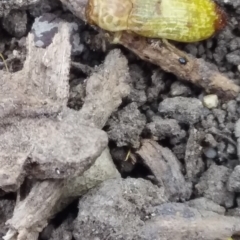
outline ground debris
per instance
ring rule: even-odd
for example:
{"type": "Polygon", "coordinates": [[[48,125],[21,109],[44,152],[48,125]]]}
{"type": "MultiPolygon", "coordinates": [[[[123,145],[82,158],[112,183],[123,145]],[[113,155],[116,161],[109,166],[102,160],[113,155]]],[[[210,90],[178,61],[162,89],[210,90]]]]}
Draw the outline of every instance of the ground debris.
{"type": "Polygon", "coordinates": [[[180,163],[173,153],[168,148],[164,148],[154,141],[150,140],[142,140],[142,146],[138,152],[137,150],[137,154],[139,154],[143,160],[144,164],[148,166],[153,173],[157,180],[160,186],[163,186],[171,201],[184,201],[189,199],[191,195],[192,191],[191,187],[192,187],[190,182],[186,182],[183,175],[181,171],[181,167],[180,163]]]}
{"type": "Polygon", "coordinates": [[[190,207],[182,203],[168,203],[164,196],[164,192],[162,188],[159,189],[148,181],[128,178],[129,179],[107,180],[98,187],[88,192],[79,203],[79,213],[77,218],[74,223],[74,230],[73,235],[76,240],[85,239],[131,240],[135,239],[142,240],[156,239],[157,240],[170,240],[174,239],[181,240],[210,240],[225,239],[240,231],[240,222],[239,218],[231,217],[227,217],[210,211],[200,210],[190,207]]]}
{"type": "Polygon", "coordinates": [[[177,120],[181,123],[190,124],[194,124],[200,121],[200,119],[203,114],[203,106],[201,101],[195,98],[178,97],[174,97],[172,98],[168,98],[162,101],[159,105],[158,112],[159,110],[160,114],[164,116],[170,118],[168,117],[173,118],[177,120]]]}
{"type": "Polygon", "coordinates": [[[26,11],[12,10],[8,15],[3,18],[3,25],[4,29],[12,35],[18,38],[22,37],[26,34],[27,28],[27,15],[26,11]]]}
{"type": "Polygon", "coordinates": [[[56,181],[54,180],[46,180],[42,182],[36,182],[26,198],[20,201],[16,204],[12,218],[7,221],[6,223],[9,228],[9,232],[5,235],[4,240],[15,240],[30,239],[34,240],[38,238],[39,233],[47,224],[49,217],[52,216],[54,207],[57,201],[60,199],[64,185],[63,180],[56,181]],[[46,199],[47,201],[48,204],[46,204],[46,199]]]}
{"type": "Polygon", "coordinates": [[[67,108],[69,89],[68,79],[70,64],[70,56],[71,50],[69,40],[69,24],[61,23],[51,45],[47,49],[36,48],[31,33],[28,38],[29,55],[22,70],[14,74],[3,73],[2,101],[6,100],[6,109],[2,107],[1,117],[2,121],[0,125],[3,129],[2,147],[9,146],[1,153],[6,161],[11,159],[12,167],[7,170],[8,166],[5,161],[1,162],[2,188],[9,191],[17,191],[26,176],[32,184],[25,190],[30,193],[25,196],[19,190],[18,199],[12,218],[7,221],[9,230],[4,238],[6,240],[33,240],[38,238],[39,233],[47,225],[49,218],[59,211],[77,197],[106,179],[120,177],[113,163],[107,148],[108,139],[106,133],[100,129],[104,126],[111,113],[120,105],[122,97],[129,93],[129,88],[125,81],[128,76],[127,62],[119,50],[114,50],[109,53],[106,60],[88,80],[86,102],[87,108],[84,104],[82,110],[78,112],[67,108]],[[110,59],[119,59],[119,73],[116,69],[116,65],[107,64],[110,59]],[[96,103],[103,107],[95,109],[96,103]],[[11,154],[12,158],[8,157],[6,150],[11,154]],[[5,178],[8,173],[11,178],[5,178]],[[13,101],[9,98],[14,96],[13,101]],[[12,140],[11,144],[6,141],[12,140]],[[99,86],[101,90],[99,95],[99,86]]]}
{"type": "Polygon", "coordinates": [[[74,220],[72,216],[70,215],[59,227],[52,232],[51,237],[45,238],[47,240],[72,240],[73,234],[72,235],[73,227],[73,220],[74,220]]]}
{"type": "Polygon", "coordinates": [[[116,117],[114,116],[110,118],[107,124],[109,128],[107,132],[109,137],[109,139],[116,141],[118,147],[126,146],[130,146],[134,148],[138,148],[140,145],[140,135],[145,126],[146,122],[146,118],[138,109],[138,107],[136,103],[131,103],[124,108],[120,111],[118,112],[116,117]]]}
{"type": "Polygon", "coordinates": [[[198,132],[195,128],[191,128],[189,132],[189,136],[186,147],[185,156],[184,160],[185,162],[187,176],[190,181],[196,180],[196,179],[204,170],[204,163],[202,157],[202,149],[201,145],[200,145],[203,138],[203,134],[200,132],[198,132]]]}
{"type": "Polygon", "coordinates": [[[53,39],[53,43],[46,49],[36,48],[34,44],[33,34],[30,34],[27,41],[28,50],[28,54],[22,70],[12,74],[2,71],[0,80],[1,84],[1,97],[0,104],[3,106],[0,111],[1,119],[8,117],[19,116],[24,118],[31,117],[36,117],[44,115],[52,116],[60,113],[67,102],[69,93],[69,86],[67,82],[68,80],[70,65],[70,46],[68,38],[68,27],[63,27],[63,35],[58,35],[53,39]],[[62,46],[62,51],[56,51],[56,46],[62,46]],[[67,43],[64,46],[63,43],[67,43]]]}
{"type": "Polygon", "coordinates": [[[71,175],[79,175],[94,162],[96,157],[100,155],[103,150],[107,145],[108,140],[105,133],[87,126],[80,128],[77,123],[69,125],[64,120],[52,119],[39,116],[44,115],[49,115],[60,114],[61,110],[67,103],[68,91],[67,81],[70,61],[69,57],[70,51],[68,36],[68,28],[65,24],[62,28],[62,34],[56,35],[52,45],[45,51],[34,47],[32,35],[29,36],[29,54],[22,71],[12,74],[5,74],[2,79],[1,100],[5,107],[1,109],[1,115],[2,119],[1,127],[2,136],[0,146],[0,151],[2,156],[1,161],[0,187],[6,191],[16,191],[23,181],[25,176],[32,177],[36,179],[65,178],[71,175]],[[60,41],[62,45],[62,53],[54,50],[59,47],[60,41]],[[89,151],[79,151],[85,145],[89,151]],[[44,63],[48,63],[44,70],[42,68],[44,63]],[[65,53],[64,57],[56,55],[65,53]],[[58,63],[60,58],[63,62],[58,63]],[[11,82],[8,81],[11,75],[11,82]],[[77,168],[80,172],[75,172],[77,168]],[[55,68],[59,65],[59,69],[55,68]],[[49,82],[45,81],[49,78],[49,82]],[[8,123],[8,127],[4,126],[8,123]],[[86,145],[88,141],[90,145],[86,145]]]}
{"type": "Polygon", "coordinates": [[[231,173],[231,170],[224,166],[217,166],[216,164],[212,164],[207,171],[203,173],[198,184],[196,184],[197,196],[203,196],[207,198],[220,205],[224,206],[228,208],[232,207],[234,203],[234,196],[235,196],[234,192],[230,192],[227,188],[227,182],[231,173]]]}
{"type": "Polygon", "coordinates": [[[213,212],[224,215],[226,211],[227,210],[223,207],[217,204],[211,200],[203,197],[199,198],[197,198],[189,201],[185,203],[190,207],[200,210],[212,211],[213,212]]]}
{"type": "Polygon", "coordinates": [[[182,139],[186,137],[186,132],[183,130],[181,128],[177,121],[174,119],[164,119],[158,116],[154,116],[152,119],[152,122],[148,123],[146,126],[146,131],[150,133],[153,138],[157,140],[161,140],[167,138],[168,138],[172,141],[176,142],[180,142],[182,139]]]}
{"type": "Polygon", "coordinates": [[[12,217],[14,208],[15,202],[14,200],[2,199],[1,198],[0,205],[0,217],[1,215],[0,222],[0,237],[2,240],[3,236],[7,233],[7,226],[5,224],[6,221],[12,217]]]}
{"type": "Polygon", "coordinates": [[[128,64],[127,60],[121,52],[121,51],[116,49],[112,51],[107,55],[103,64],[98,67],[95,72],[94,72],[86,79],[87,83],[86,90],[86,97],[84,100],[84,104],[79,113],[79,118],[81,122],[85,121],[87,125],[91,125],[95,126],[100,129],[104,127],[111,114],[115,111],[122,102],[122,99],[128,95],[130,91],[130,88],[128,84],[129,76],[129,71],[128,64]]]}
{"type": "Polygon", "coordinates": [[[239,165],[235,167],[233,171],[229,177],[227,185],[228,190],[232,192],[240,192],[240,165],[239,165]]]}
{"type": "Polygon", "coordinates": [[[102,239],[135,239],[133,237],[137,228],[143,226],[145,220],[148,216],[146,213],[146,208],[152,205],[161,204],[167,201],[163,188],[159,188],[148,181],[141,179],[136,179],[128,178],[124,179],[108,180],[84,195],[82,199],[79,203],[79,213],[74,225],[74,237],[76,240],[85,239],[93,239],[94,237],[102,239]]]}
{"type": "Polygon", "coordinates": [[[16,191],[23,181],[25,176],[36,179],[62,179],[81,175],[84,171],[90,167],[95,160],[107,146],[108,141],[106,133],[97,129],[85,126],[80,128],[78,124],[72,125],[67,124],[63,121],[52,121],[46,118],[39,119],[30,119],[18,120],[17,127],[14,123],[9,127],[2,129],[2,137],[0,142],[1,162],[0,187],[5,191],[16,191]],[[74,144],[71,140],[74,139],[74,144]]]}

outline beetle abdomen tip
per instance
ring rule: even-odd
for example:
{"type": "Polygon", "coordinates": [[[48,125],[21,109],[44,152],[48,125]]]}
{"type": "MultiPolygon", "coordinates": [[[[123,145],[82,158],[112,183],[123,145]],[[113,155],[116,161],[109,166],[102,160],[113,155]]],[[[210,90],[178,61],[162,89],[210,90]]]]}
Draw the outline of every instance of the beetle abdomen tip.
{"type": "Polygon", "coordinates": [[[221,8],[217,5],[216,6],[215,10],[218,17],[217,18],[215,22],[215,29],[216,31],[220,31],[225,27],[226,27],[228,20],[226,12],[221,8]]]}

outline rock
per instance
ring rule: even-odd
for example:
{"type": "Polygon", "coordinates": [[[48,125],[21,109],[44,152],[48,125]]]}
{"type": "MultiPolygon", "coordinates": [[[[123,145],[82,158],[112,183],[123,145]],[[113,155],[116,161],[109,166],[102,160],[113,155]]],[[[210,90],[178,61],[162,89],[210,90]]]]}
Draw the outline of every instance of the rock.
{"type": "Polygon", "coordinates": [[[154,71],[151,78],[152,82],[151,86],[147,88],[147,98],[148,102],[151,102],[157,99],[160,93],[164,91],[166,87],[166,80],[164,78],[164,74],[162,70],[158,69],[154,71]]]}
{"type": "Polygon", "coordinates": [[[115,141],[118,147],[127,146],[131,146],[134,148],[138,148],[140,145],[140,135],[142,132],[144,128],[146,123],[146,119],[145,115],[141,114],[136,103],[131,103],[124,108],[118,112],[116,117],[111,117],[107,124],[108,126],[109,124],[109,130],[107,130],[108,135],[111,140],[115,141]]]}
{"type": "Polygon", "coordinates": [[[127,99],[128,102],[134,102],[139,106],[141,106],[146,103],[147,99],[146,92],[146,77],[144,71],[138,65],[134,64],[132,64],[129,69],[130,77],[129,82],[130,88],[131,86],[130,92],[126,99],[127,99]]]}
{"type": "Polygon", "coordinates": [[[233,217],[228,217],[209,211],[199,210],[188,206],[182,203],[168,203],[164,197],[164,192],[160,189],[148,182],[142,179],[129,179],[123,179],[109,180],[103,183],[98,187],[88,192],[79,202],[79,211],[78,216],[74,223],[73,237],[77,240],[88,239],[131,240],[135,239],[140,240],[147,240],[151,239],[160,240],[170,240],[174,239],[181,240],[206,240],[226,239],[235,234],[239,234],[240,228],[240,222],[239,218],[233,217]]]}
{"type": "Polygon", "coordinates": [[[206,198],[202,197],[201,198],[197,198],[189,201],[185,203],[190,207],[200,210],[211,211],[220,214],[224,215],[226,211],[225,208],[206,198]]]}
{"type": "Polygon", "coordinates": [[[213,159],[217,157],[217,152],[214,148],[210,147],[206,148],[203,150],[204,155],[208,158],[211,159],[213,159]]]}
{"type": "Polygon", "coordinates": [[[229,177],[227,184],[227,187],[229,191],[234,192],[240,192],[240,165],[239,165],[235,167],[233,171],[229,177]]]}
{"type": "Polygon", "coordinates": [[[177,96],[187,96],[191,93],[191,89],[187,86],[181,82],[179,81],[174,82],[171,86],[170,95],[174,97],[177,96]]]}
{"type": "Polygon", "coordinates": [[[240,51],[238,50],[232,52],[227,54],[226,57],[227,61],[232,64],[235,65],[239,65],[240,63],[240,51]]]}
{"type": "Polygon", "coordinates": [[[11,11],[9,15],[5,16],[2,21],[3,26],[6,31],[11,35],[17,38],[19,38],[23,37],[26,33],[27,29],[27,21],[28,23],[27,15],[26,11],[14,10],[12,11],[11,11]]]}
{"type": "Polygon", "coordinates": [[[146,125],[146,129],[155,139],[160,140],[164,139],[169,138],[169,139],[174,138],[179,142],[186,136],[186,132],[183,130],[181,128],[178,123],[175,119],[162,119],[162,118],[158,116],[154,116],[152,119],[152,122],[151,122],[146,125]]]}
{"type": "Polygon", "coordinates": [[[168,98],[162,101],[159,105],[158,112],[159,110],[160,114],[166,116],[170,118],[174,118],[175,119],[181,123],[189,124],[193,124],[197,123],[200,119],[203,113],[203,106],[201,101],[197,99],[193,98],[179,97],[176,97],[172,98],[168,98]]]}
{"type": "Polygon", "coordinates": [[[167,201],[163,190],[154,185],[150,182],[142,179],[134,179],[129,178],[123,179],[107,180],[97,187],[91,190],[86,194],[82,198],[79,202],[79,211],[78,216],[74,223],[74,230],[73,235],[76,240],[85,239],[132,239],[138,227],[142,227],[145,221],[148,217],[145,210],[148,206],[153,206],[157,204],[161,204],[167,201]]]}
{"type": "Polygon", "coordinates": [[[197,195],[200,196],[204,196],[204,197],[209,199],[218,204],[224,206],[228,208],[232,207],[234,203],[234,193],[230,192],[227,188],[227,182],[229,177],[231,173],[231,170],[226,167],[222,166],[218,166],[214,164],[212,164],[206,172],[202,175],[198,184],[196,184],[197,195]]]}
{"type": "Polygon", "coordinates": [[[53,12],[58,9],[57,8],[61,7],[61,3],[57,0],[41,0],[36,4],[32,6],[29,7],[29,13],[35,18],[40,16],[45,13],[53,12]]]}
{"type": "Polygon", "coordinates": [[[214,94],[210,94],[212,95],[207,95],[203,97],[203,102],[204,106],[210,109],[215,108],[218,106],[218,96],[214,94]]]}
{"type": "Polygon", "coordinates": [[[239,207],[237,208],[229,209],[227,213],[227,216],[234,216],[239,218],[240,216],[240,208],[239,207]]]}
{"type": "Polygon", "coordinates": [[[6,191],[12,191],[17,189],[24,179],[25,175],[40,179],[61,179],[73,176],[79,176],[94,163],[96,159],[102,152],[106,148],[108,141],[106,133],[100,130],[85,126],[80,127],[77,123],[72,125],[67,124],[63,121],[57,122],[45,119],[28,119],[30,120],[19,121],[14,125],[4,129],[7,131],[2,131],[2,137],[0,143],[0,152],[4,157],[1,158],[0,181],[0,188],[6,191]],[[6,140],[12,139],[10,143],[6,140]]]}
{"type": "Polygon", "coordinates": [[[81,196],[90,189],[98,185],[105,180],[110,179],[119,178],[120,174],[116,168],[114,164],[108,149],[107,149],[102,152],[102,153],[97,159],[93,165],[79,177],[71,178],[66,179],[64,184],[65,188],[64,189],[62,198],[74,197],[81,196]]]}
{"type": "MultiPolygon", "coordinates": [[[[35,20],[32,26],[31,32],[33,32],[35,45],[38,47],[45,48],[51,44],[53,38],[58,31],[59,29],[59,24],[60,24],[62,20],[61,19],[57,17],[57,15],[50,13],[45,13],[39,17],[35,18],[35,20]]],[[[72,21],[69,20],[70,34],[70,42],[72,46],[71,50],[72,54],[73,55],[77,55],[81,54],[84,48],[84,46],[80,43],[79,32],[80,25],[76,22],[72,21]]]]}

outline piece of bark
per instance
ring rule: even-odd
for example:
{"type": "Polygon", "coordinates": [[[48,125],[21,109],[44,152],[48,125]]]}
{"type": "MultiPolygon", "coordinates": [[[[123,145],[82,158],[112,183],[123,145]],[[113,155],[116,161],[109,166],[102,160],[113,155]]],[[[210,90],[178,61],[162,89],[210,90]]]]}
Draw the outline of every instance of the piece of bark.
{"type": "MultiPolygon", "coordinates": [[[[19,201],[13,216],[8,222],[9,229],[8,233],[5,237],[5,240],[12,240],[29,239],[34,240],[38,238],[39,233],[47,223],[50,217],[68,204],[76,197],[82,194],[87,190],[108,178],[115,178],[120,176],[113,163],[106,148],[98,159],[95,154],[96,166],[93,165],[83,176],[78,176],[74,178],[63,180],[53,180],[37,181],[30,190],[30,193],[23,200],[19,201]],[[35,208],[34,220],[31,224],[28,219],[29,214],[33,214],[35,208]],[[38,198],[37,192],[41,192],[41,198],[38,198]],[[37,208],[40,204],[42,208],[40,212],[37,208]],[[60,186],[63,181],[64,189],[60,186]],[[82,182],[86,183],[84,187],[82,182]]],[[[78,112],[67,108],[65,105],[61,107],[58,113],[57,118],[50,114],[51,118],[47,120],[56,124],[54,129],[55,133],[69,129],[71,134],[76,134],[71,141],[78,141],[78,134],[79,129],[90,129],[100,131],[93,127],[102,128],[113,111],[115,111],[120,104],[122,100],[129,92],[129,88],[126,82],[128,75],[127,59],[122,55],[120,50],[113,50],[108,55],[104,64],[100,66],[96,72],[87,80],[87,102],[90,114],[85,106],[78,112]],[[118,58],[118,67],[109,62],[118,58]],[[70,129],[78,125],[78,130],[70,129]],[[106,111],[103,109],[109,109],[106,111]]],[[[38,114],[32,121],[35,122],[43,121],[38,114]]],[[[60,146],[56,146],[56,150],[65,151],[60,146]]],[[[61,26],[57,35],[62,33],[61,26]]],[[[32,169],[28,168],[28,172],[31,173],[32,169]]],[[[95,135],[94,137],[96,141],[99,140],[95,135]]],[[[86,138],[87,134],[81,134],[86,138]]],[[[45,144],[48,146],[47,142],[41,141],[45,144]]],[[[87,143],[83,147],[89,147],[87,143]]],[[[42,155],[47,154],[43,150],[42,155]]],[[[19,114],[22,118],[25,115],[19,114]]],[[[56,51],[62,49],[58,47],[56,51]]],[[[20,193],[19,198],[23,198],[20,193]]],[[[62,103],[61,98],[58,102],[62,103]]],[[[28,121],[23,118],[22,121],[28,121]]],[[[86,153],[89,150],[85,149],[86,153]]]]}
{"type": "Polygon", "coordinates": [[[1,70],[0,86],[1,84],[0,97],[0,118],[12,117],[17,115],[24,118],[29,117],[34,117],[46,115],[48,116],[55,115],[63,110],[61,109],[67,104],[69,93],[69,85],[68,81],[70,65],[71,46],[69,42],[69,28],[66,24],[61,27],[61,34],[57,34],[53,39],[52,44],[47,49],[43,49],[35,47],[33,34],[29,34],[27,41],[27,47],[28,53],[22,70],[15,73],[9,73],[1,70]],[[59,47],[62,51],[56,51],[59,47]]]}
{"type": "Polygon", "coordinates": [[[184,158],[186,169],[187,176],[190,181],[196,180],[200,173],[202,173],[204,169],[204,163],[202,157],[202,148],[200,144],[201,139],[202,141],[203,135],[202,137],[200,132],[199,132],[194,128],[193,127],[190,131],[189,136],[186,147],[185,158],[184,158]]]}
{"type": "Polygon", "coordinates": [[[97,69],[90,77],[86,79],[87,83],[86,90],[86,97],[84,101],[84,105],[79,112],[79,121],[84,121],[88,125],[92,125],[98,128],[103,128],[113,111],[115,111],[122,102],[122,98],[126,97],[130,93],[130,88],[127,83],[129,79],[129,75],[128,62],[126,58],[122,54],[120,50],[117,49],[112,51],[107,55],[103,64],[97,68],[97,69]]]}
{"type": "Polygon", "coordinates": [[[2,137],[0,141],[0,165],[2,166],[0,172],[0,188],[6,191],[16,191],[23,181],[26,175],[31,178],[40,179],[61,179],[70,176],[79,176],[94,163],[96,159],[102,152],[106,148],[108,141],[106,133],[95,128],[89,127],[85,125],[79,125],[76,120],[70,124],[59,118],[54,120],[54,115],[61,112],[63,108],[67,106],[69,84],[68,80],[70,61],[69,31],[68,26],[63,24],[58,35],[54,36],[53,43],[45,50],[34,47],[33,39],[31,33],[29,36],[28,55],[22,71],[12,74],[5,74],[2,79],[2,87],[0,92],[1,98],[0,102],[2,106],[0,113],[2,120],[0,126],[2,137]],[[52,116],[52,119],[41,116],[43,115],[52,116]],[[57,52],[56,49],[62,49],[57,52]],[[13,117],[17,115],[21,117],[13,117]]]}
{"type": "Polygon", "coordinates": [[[179,64],[179,58],[182,57],[178,55],[164,46],[154,47],[148,43],[146,39],[135,36],[124,32],[119,42],[121,44],[133,52],[137,55],[142,59],[152,63],[161,67],[164,71],[173,73],[181,79],[188,81],[204,89],[208,93],[214,93],[223,99],[227,100],[236,98],[240,91],[240,87],[231,80],[225,76],[214,69],[211,65],[206,63],[203,59],[190,58],[186,65],[179,64]]]}
{"type": "Polygon", "coordinates": [[[171,239],[180,240],[210,240],[229,239],[233,235],[240,236],[240,219],[236,217],[229,217],[221,215],[208,211],[202,211],[189,207],[184,204],[180,203],[165,203],[160,206],[157,206],[154,210],[155,216],[144,225],[139,232],[142,240],[152,239],[159,240],[173,240],[171,239]]]}
{"type": "Polygon", "coordinates": [[[94,163],[96,159],[106,147],[108,143],[107,134],[99,129],[77,124],[67,124],[63,121],[52,121],[45,117],[40,119],[28,119],[18,120],[17,125],[13,124],[7,127],[0,127],[1,134],[0,145],[0,161],[1,165],[0,174],[0,188],[6,191],[16,191],[23,181],[25,176],[36,179],[61,179],[69,177],[79,176],[94,163]]]}
{"type": "Polygon", "coordinates": [[[6,222],[9,228],[8,232],[4,238],[4,240],[12,239],[23,240],[32,240],[37,239],[39,232],[47,225],[47,221],[52,214],[51,210],[54,209],[55,204],[59,200],[63,190],[64,186],[63,180],[46,180],[44,181],[35,183],[28,196],[24,200],[17,202],[14,210],[13,217],[6,222]]]}
{"type": "Polygon", "coordinates": [[[187,200],[190,198],[192,191],[190,183],[186,182],[182,173],[180,164],[175,156],[168,148],[164,148],[156,142],[152,140],[142,140],[142,146],[138,152],[137,150],[137,154],[140,155],[143,160],[144,164],[148,166],[155,176],[160,185],[164,187],[166,192],[169,196],[169,200],[176,201],[180,200],[182,201],[187,200]]]}
{"type": "MultiPolygon", "coordinates": [[[[191,82],[191,83],[201,87],[207,92],[211,93],[215,93],[221,98],[226,100],[236,98],[240,91],[240,87],[232,81],[208,64],[202,59],[197,59],[192,57],[188,57],[189,59],[186,65],[179,64],[179,58],[184,56],[184,52],[180,56],[168,48],[164,46],[155,47],[148,43],[146,39],[135,35],[124,32],[118,42],[134,53],[142,59],[152,63],[161,67],[164,71],[173,73],[181,79],[191,82]]],[[[79,18],[86,22],[85,9],[88,0],[61,0],[62,3],[79,18]]]]}

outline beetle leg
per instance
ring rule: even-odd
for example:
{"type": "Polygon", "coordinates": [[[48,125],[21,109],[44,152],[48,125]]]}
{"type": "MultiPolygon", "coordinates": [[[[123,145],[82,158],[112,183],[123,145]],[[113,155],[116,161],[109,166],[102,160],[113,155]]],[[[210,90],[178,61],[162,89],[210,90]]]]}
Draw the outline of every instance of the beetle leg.
{"type": "Polygon", "coordinates": [[[7,71],[8,73],[9,71],[9,70],[6,62],[2,54],[0,52],[0,58],[2,59],[3,63],[4,64],[7,71]]]}
{"type": "Polygon", "coordinates": [[[122,31],[118,31],[120,32],[116,32],[114,33],[112,43],[114,44],[118,44],[120,41],[122,35],[122,31]]]}
{"type": "Polygon", "coordinates": [[[159,40],[152,40],[151,42],[151,46],[154,48],[158,49],[161,48],[161,41],[159,40]]]}
{"type": "Polygon", "coordinates": [[[104,37],[105,35],[105,40],[106,38],[108,42],[112,44],[119,44],[122,34],[122,31],[118,31],[120,32],[114,32],[108,33],[110,32],[105,32],[104,37]]]}

